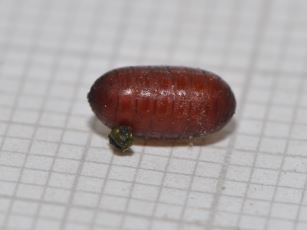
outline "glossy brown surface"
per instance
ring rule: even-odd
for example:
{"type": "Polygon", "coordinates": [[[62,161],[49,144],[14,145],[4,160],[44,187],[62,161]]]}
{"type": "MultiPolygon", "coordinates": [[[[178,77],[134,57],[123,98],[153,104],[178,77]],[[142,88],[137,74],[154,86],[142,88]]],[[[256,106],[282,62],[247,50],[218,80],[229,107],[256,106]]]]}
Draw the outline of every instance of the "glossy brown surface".
{"type": "Polygon", "coordinates": [[[152,66],[141,66],[137,67],[126,67],[113,70],[105,74],[96,81],[92,87],[88,95],[89,102],[94,112],[101,121],[110,128],[114,128],[120,126],[127,126],[131,127],[134,136],[154,138],[184,138],[209,134],[222,128],[230,119],[235,111],[236,104],[234,96],[230,88],[226,82],[213,73],[198,69],[182,67],[152,66]]]}

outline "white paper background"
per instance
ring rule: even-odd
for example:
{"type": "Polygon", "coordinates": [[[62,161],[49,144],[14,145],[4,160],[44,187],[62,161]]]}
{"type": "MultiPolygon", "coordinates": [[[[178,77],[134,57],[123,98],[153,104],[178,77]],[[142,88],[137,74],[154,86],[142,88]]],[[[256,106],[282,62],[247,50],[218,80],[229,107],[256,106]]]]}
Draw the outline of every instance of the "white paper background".
{"type": "Polygon", "coordinates": [[[307,230],[307,224],[307,57],[307,1],[300,0],[113,0],[0,0],[0,229],[88,230],[131,229],[170,230],[174,229],[243,230],[307,230]],[[176,143],[166,146],[156,143],[141,143],[133,147],[134,154],[127,156],[118,156],[111,151],[106,138],[107,130],[95,120],[86,100],[86,95],[92,82],[103,73],[117,66],[151,64],[196,66],[218,73],[231,85],[237,97],[238,109],[233,121],[221,132],[194,146],[181,146],[176,143]]]}

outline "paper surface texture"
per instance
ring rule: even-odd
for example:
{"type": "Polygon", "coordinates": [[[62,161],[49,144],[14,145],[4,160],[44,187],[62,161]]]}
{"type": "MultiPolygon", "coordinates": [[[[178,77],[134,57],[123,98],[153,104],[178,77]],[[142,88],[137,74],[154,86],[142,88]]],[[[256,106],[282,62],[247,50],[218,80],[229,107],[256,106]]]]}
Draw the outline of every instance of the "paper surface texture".
{"type": "Polygon", "coordinates": [[[1,0],[0,5],[0,225],[0,230],[71,230],[115,230],[120,229],[143,230],[307,230],[307,7],[307,1],[297,0],[125,0],[1,0]],[[193,145],[179,145],[175,142],[165,145],[145,141],[133,146],[133,155],[120,156],[111,150],[107,138],[108,130],[95,119],[86,98],[89,88],[99,76],[113,68],[130,65],[180,65],[202,68],[216,73],[224,78],[231,86],[237,98],[237,110],[233,119],[221,132],[193,145]]]}

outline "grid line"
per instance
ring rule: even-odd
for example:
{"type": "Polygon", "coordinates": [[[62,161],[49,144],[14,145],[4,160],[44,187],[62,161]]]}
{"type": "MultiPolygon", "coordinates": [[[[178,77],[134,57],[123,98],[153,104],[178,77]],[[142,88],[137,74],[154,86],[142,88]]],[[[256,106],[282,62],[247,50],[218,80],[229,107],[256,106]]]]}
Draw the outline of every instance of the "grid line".
{"type": "MultiPolygon", "coordinates": [[[[126,221],[127,217],[126,213],[128,213],[129,205],[131,204],[132,194],[135,187],[137,177],[143,157],[144,153],[144,149],[140,152],[138,161],[137,165],[135,169],[135,173],[134,173],[131,187],[128,196],[128,200],[126,203],[124,211],[124,216],[123,214],[121,218],[120,221],[119,229],[123,229],[126,221]]],[[[147,40],[153,27],[153,22],[155,21],[151,20],[156,16],[158,8],[157,6],[153,6],[150,10],[148,17],[148,21],[145,26],[145,30],[144,37],[140,46],[140,50],[144,55],[146,52],[147,44],[147,40]]],[[[141,54],[138,61],[142,62],[143,57],[141,54]]]]}
{"type": "MultiPolygon", "coordinates": [[[[270,219],[272,215],[273,210],[273,206],[275,202],[275,198],[277,191],[277,186],[279,185],[281,178],[282,173],[281,170],[279,170],[275,188],[274,187],[274,192],[270,203],[270,207],[268,215],[267,215],[264,229],[269,229],[270,219]]],[[[294,120],[295,119],[292,119],[290,129],[288,135],[288,140],[286,140],[286,144],[284,153],[282,155],[282,159],[280,168],[282,169],[283,168],[285,163],[285,159],[287,155],[287,151],[289,144],[289,140],[291,136],[293,130],[294,120]]],[[[298,97],[295,103],[293,115],[294,118],[297,112],[297,105],[299,104],[301,96],[302,96],[303,88],[303,84],[298,84],[300,85],[298,89],[298,97]]],[[[293,12],[298,6],[292,0],[291,4],[289,3],[288,13],[289,12],[293,12]]],[[[291,31],[293,27],[290,20],[288,20],[285,24],[285,30],[291,31]]],[[[284,38],[284,45],[286,48],[289,41],[289,33],[285,33],[284,38]]],[[[297,224],[294,223],[294,228],[292,229],[296,229],[297,225],[297,224]]],[[[306,63],[307,57],[307,55],[304,60],[305,64],[306,63]]],[[[303,83],[303,78],[301,78],[300,83],[303,83]]],[[[283,59],[284,55],[283,56],[283,52],[280,58],[283,59]]],[[[307,177],[305,177],[306,181],[307,177]]]]}
{"type": "Polygon", "coordinates": [[[304,118],[307,113],[306,88],[306,16],[307,4],[302,0],[269,1],[219,0],[193,0],[188,3],[181,0],[84,1],[78,0],[30,0],[24,5],[17,0],[0,0],[0,31],[4,36],[0,37],[0,95],[0,225],[4,230],[15,229],[153,229],[190,229],[295,230],[304,229],[307,225],[306,181],[307,145],[305,135],[307,128],[304,118]],[[163,143],[147,140],[138,140],[131,153],[121,157],[109,147],[107,140],[107,128],[94,118],[85,97],[90,85],[99,75],[113,67],[143,64],[194,66],[210,70],[221,75],[232,87],[238,101],[238,110],[235,119],[220,132],[205,139],[196,140],[193,146],[188,147],[186,141],[163,143]]]}
{"type": "MultiPolygon", "coordinates": [[[[112,46],[113,51],[108,61],[108,66],[113,66],[116,62],[121,44],[122,44],[123,40],[122,36],[123,36],[125,28],[124,20],[126,15],[127,17],[130,13],[130,5],[126,3],[125,3],[120,10],[122,13],[119,23],[117,25],[117,31],[116,29],[117,35],[116,40],[113,41],[112,46]]],[[[98,199],[97,204],[94,208],[94,212],[89,228],[91,229],[90,230],[94,229],[96,221],[98,217],[97,217],[104,192],[107,184],[107,180],[104,180],[102,185],[100,194],[98,199]]],[[[113,166],[113,155],[112,155],[110,160],[110,164],[107,169],[106,176],[106,178],[108,178],[110,173],[111,167],[112,164],[113,166]]],[[[96,122],[97,124],[97,119],[96,122]]]]}
{"type": "MultiPolygon", "coordinates": [[[[273,79],[270,91],[269,98],[268,102],[265,105],[266,108],[264,116],[260,133],[260,138],[257,144],[257,148],[256,149],[257,153],[259,153],[260,149],[260,146],[262,139],[265,135],[264,136],[264,131],[268,122],[268,118],[271,106],[272,106],[272,99],[276,91],[276,85],[278,78],[273,78],[273,79]]],[[[255,154],[252,162],[253,162],[251,166],[251,171],[249,175],[249,180],[244,194],[242,203],[240,208],[240,212],[241,214],[238,219],[237,221],[237,225],[240,225],[240,223],[242,219],[242,215],[245,214],[244,211],[244,206],[246,205],[247,201],[247,194],[250,187],[252,177],[256,167],[256,163],[258,158],[258,154],[257,154],[255,154]]],[[[282,61],[283,54],[280,54],[279,63],[276,65],[281,64],[281,59],[282,61]]],[[[282,45],[286,46],[286,39],[284,39],[284,43],[282,45]]],[[[278,73],[277,71],[276,76],[278,73]]]]}
{"type": "MultiPolygon", "coordinates": [[[[20,86],[18,88],[16,100],[15,99],[13,107],[14,109],[11,114],[11,118],[16,113],[17,107],[17,103],[18,99],[17,98],[19,98],[23,95],[21,93],[26,81],[27,77],[28,77],[27,73],[30,65],[31,63],[31,58],[29,57],[26,63],[26,65],[24,69],[24,72],[20,86]]],[[[4,229],[8,228],[8,224],[11,216],[12,210],[14,204],[14,200],[10,200],[10,204],[7,212],[5,216],[3,225],[2,225],[4,229]]],[[[20,172],[18,176],[18,180],[19,182],[20,181],[24,167],[24,163],[21,168],[20,172]]],[[[41,28],[42,27],[37,27],[37,28],[33,33],[37,39],[38,34],[37,34],[41,28]]],[[[17,192],[19,187],[19,185],[17,181],[17,183],[14,189],[13,193],[15,196],[17,192]]],[[[31,49],[34,53],[36,48],[35,39],[32,44],[32,45],[31,49]]],[[[22,9],[22,6],[17,7],[21,9],[22,9]]],[[[2,144],[1,149],[3,149],[3,145],[2,144]]],[[[8,127],[6,131],[7,132],[8,131],[8,127]]],[[[26,162],[26,161],[27,160],[23,161],[26,162]]]]}
{"type": "MultiPolygon", "coordinates": [[[[257,59],[258,54],[258,50],[263,33],[265,21],[269,13],[271,1],[265,1],[267,2],[262,1],[262,9],[261,14],[259,17],[256,29],[257,31],[257,35],[254,40],[253,51],[251,55],[249,64],[246,75],[247,75],[245,83],[243,88],[243,92],[239,102],[242,103],[238,110],[236,118],[240,120],[242,108],[244,108],[246,97],[250,88],[251,80],[255,62],[257,59]]],[[[236,140],[238,136],[234,135],[228,147],[227,154],[224,159],[224,166],[221,171],[217,187],[217,192],[215,195],[213,202],[213,210],[210,214],[208,223],[209,229],[210,229],[215,221],[216,215],[216,210],[220,200],[221,194],[222,189],[223,191],[224,181],[227,173],[229,160],[231,155],[234,148],[233,144],[236,140]]]]}
{"type": "MultiPolygon", "coordinates": [[[[66,37],[70,34],[66,32],[68,31],[66,31],[61,34],[62,39],[63,43],[59,46],[58,47],[53,63],[53,67],[52,71],[50,75],[54,76],[57,74],[58,70],[58,66],[61,60],[61,55],[66,44],[68,37],[66,37]]],[[[34,221],[31,226],[31,229],[37,229],[37,224],[39,219],[39,215],[41,210],[42,204],[40,201],[37,210],[36,214],[35,212],[35,217],[34,221]]],[[[43,200],[48,187],[51,176],[51,173],[48,173],[47,179],[45,183],[46,183],[46,185],[43,189],[40,199],[43,200]]],[[[72,20],[75,14],[73,13],[72,14],[72,18],[66,18],[65,23],[68,28],[71,28],[72,20]]],[[[57,155],[55,153],[55,155],[52,160],[51,167],[52,169],[57,155]]],[[[52,77],[50,83],[48,84],[52,85],[55,83],[55,79],[56,78],[52,77]]],[[[69,112],[66,116],[65,121],[66,125],[69,117],[69,112]]],[[[62,140],[64,135],[64,128],[63,130],[60,137],[61,141],[62,140]]],[[[57,153],[60,147],[60,144],[58,144],[57,145],[56,153],[57,153]]],[[[71,5],[72,7],[71,12],[75,12],[74,11],[74,7],[76,6],[71,5]]],[[[73,104],[72,102],[69,110],[71,110],[73,104]]],[[[49,92],[48,92],[46,97],[48,98],[49,96],[49,92]]]]}

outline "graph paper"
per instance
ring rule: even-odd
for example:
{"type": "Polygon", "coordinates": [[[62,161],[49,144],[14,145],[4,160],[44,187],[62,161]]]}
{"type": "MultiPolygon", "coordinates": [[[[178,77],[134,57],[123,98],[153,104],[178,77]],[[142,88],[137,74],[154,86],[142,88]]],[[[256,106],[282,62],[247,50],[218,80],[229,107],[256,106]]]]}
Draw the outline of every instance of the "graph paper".
{"type": "Polygon", "coordinates": [[[147,230],[307,230],[307,1],[301,0],[84,0],[0,0],[0,230],[7,230],[65,230],[113,230],[118,229],[147,230]],[[165,145],[158,142],[140,141],[132,147],[133,153],[122,156],[110,149],[107,138],[108,129],[95,119],[86,99],[86,95],[95,79],[112,68],[129,65],[181,65],[205,69],[216,73],[224,78],[232,87],[237,99],[238,108],[231,122],[220,132],[191,145],[182,145],[175,141],[165,145]]]}

